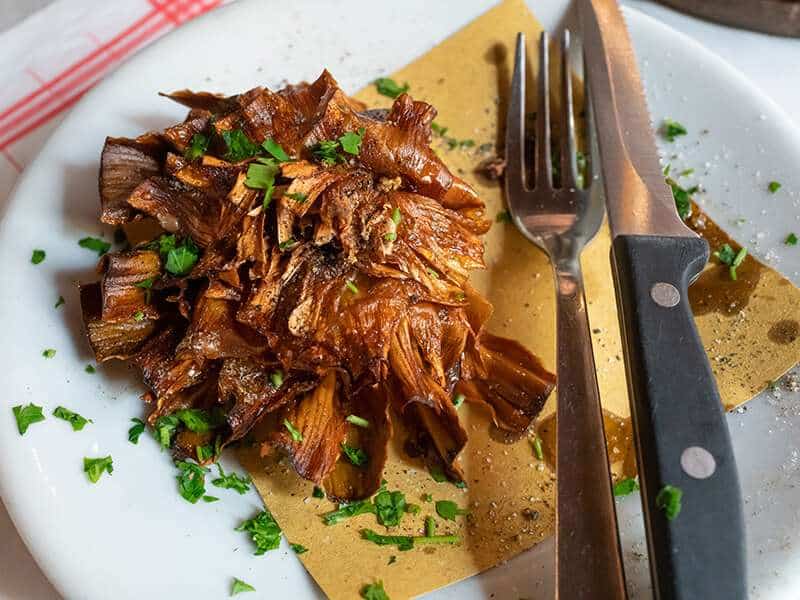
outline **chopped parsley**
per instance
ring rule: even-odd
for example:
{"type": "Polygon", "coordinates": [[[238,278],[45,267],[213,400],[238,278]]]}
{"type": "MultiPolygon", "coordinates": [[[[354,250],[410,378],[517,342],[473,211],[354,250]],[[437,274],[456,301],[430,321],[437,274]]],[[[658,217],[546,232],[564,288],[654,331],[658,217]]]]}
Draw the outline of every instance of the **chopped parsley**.
{"type": "Polygon", "coordinates": [[[343,151],[349,154],[356,155],[360,153],[363,137],[366,129],[362,127],[355,132],[347,132],[339,137],[339,142],[343,151]]]}
{"type": "Polygon", "coordinates": [[[180,473],[176,478],[180,495],[190,503],[194,504],[205,495],[205,475],[209,470],[196,463],[186,460],[176,463],[180,473]]]}
{"type": "Polygon", "coordinates": [[[634,478],[624,478],[617,482],[613,486],[613,492],[614,496],[619,497],[626,496],[634,492],[639,490],[639,486],[638,481],[634,478]]]}
{"type": "Polygon", "coordinates": [[[92,421],[83,417],[80,415],[61,406],[59,406],[53,411],[53,415],[70,423],[74,431],[81,431],[87,423],[91,423],[92,421]]]}
{"type": "Polygon", "coordinates": [[[401,86],[391,78],[383,77],[375,80],[374,83],[379,94],[380,94],[393,99],[408,91],[410,88],[409,84],[406,82],[401,86]]]}
{"type": "Polygon", "coordinates": [[[425,493],[421,495],[421,498],[423,502],[431,502],[432,500],[432,495],[429,493],[425,493]]]}
{"type": "Polygon", "coordinates": [[[347,281],[346,282],[346,286],[352,293],[357,294],[359,293],[359,289],[354,282],[355,281],[349,280],[347,281]]]}
{"type": "Polygon", "coordinates": [[[58,308],[66,303],[64,299],[63,296],[59,296],[56,303],[55,302],[54,308],[58,308]]]}
{"type": "Polygon", "coordinates": [[[112,475],[113,469],[113,463],[111,455],[105,457],[93,458],[84,457],[83,462],[83,469],[91,483],[97,483],[104,472],[112,475]]]}
{"type": "Polygon", "coordinates": [[[374,501],[376,516],[379,523],[387,527],[391,527],[399,525],[403,515],[406,511],[406,502],[405,495],[399,491],[388,492],[390,491],[383,489],[374,497],[374,501]]]}
{"type": "Polygon", "coordinates": [[[346,421],[349,423],[362,428],[369,428],[370,424],[368,420],[356,415],[352,414],[346,417],[346,421]]]}
{"type": "Polygon", "coordinates": [[[292,424],[288,419],[284,419],[283,424],[284,426],[290,434],[293,441],[298,443],[303,441],[303,436],[301,432],[295,428],[292,424]]]}
{"type": "Polygon", "coordinates": [[[235,530],[249,533],[253,542],[256,547],[255,555],[262,555],[266,552],[275,549],[279,547],[281,534],[281,529],[269,511],[264,509],[255,517],[247,520],[241,523],[235,530]]]}
{"type": "Polygon", "coordinates": [[[308,551],[308,548],[307,548],[301,544],[297,543],[291,543],[290,546],[293,551],[297,554],[302,554],[308,551]]]}
{"type": "Polygon", "coordinates": [[[435,122],[431,122],[431,127],[432,131],[438,135],[443,136],[445,136],[448,130],[448,127],[446,127],[442,126],[435,122]]]}
{"type": "Polygon", "coordinates": [[[154,243],[157,247],[162,257],[166,261],[165,268],[171,274],[177,276],[181,276],[185,275],[190,271],[197,261],[199,257],[199,249],[190,238],[186,238],[179,244],[175,235],[171,234],[164,234],[154,243]]]}
{"type": "Polygon", "coordinates": [[[111,247],[111,243],[94,237],[85,237],[78,241],[78,245],[83,248],[96,252],[100,256],[105,255],[111,247]]]}
{"type": "Polygon", "coordinates": [[[425,519],[425,536],[428,537],[435,535],[436,525],[435,519],[431,516],[427,516],[425,519]]]}
{"type": "Polygon", "coordinates": [[[680,177],[686,177],[691,175],[695,172],[695,168],[689,168],[682,171],[677,175],[680,177]]]}
{"type": "Polygon", "coordinates": [[[351,155],[358,155],[361,149],[361,145],[365,131],[363,127],[354,132],[346,132],[336,140],[322,140],[312,147],[311,151],[313,156],[325,166],[331,166],[339,162],[345,162],[349,159],[341,153],[340,150],[351,155]]]}
{"type": "Polygon", "coordinates": [[[290,237],[290,238],[284,241],[279,243],[279,248],[282,252],[283,251],[290,249],[295,246],[298,242],[292,237],[290,237]]]}
{"type": "Polygon", "coordinates": [[[269,377],[271,385],[275,388],[279,388],[283,383],[284,378],[282,370],[277,370],[271,373],[270,373],[269,377]]]}
{"type": "Polygon", "coordinates": [[[768,185],[768,189],[770,193],[775,193],[782,187],[781,183],[780,183],[776,181],[770,181],[768,185]]]}
{"type": "Polygon", "coordinates": [[[435,503],[436,512],[444,519],[454,521],[456,516],[469,514],[467,510],[459,508],[456,503],[448,500],[440,500],[435,503]]]}
{"type": "Polygon", "coordinates": [[[686,128],[681,124],[671,119],[664,119],[661,130],[662,134],[668,141],[673,142],[676,138],[687,134],[686,128]]]}
{"type": "Polygon", "coordinates": [[[797,245],[798,243],[798,236],[794,233],[789,233],[784,242],[787,245],[797,245]]]}
{"type": "Polygon", "coordinates": [[[184,157],[190,161],[199,158],[205,154],[209,145],[209,137],[201,133],[195,133],[191,139],[190,143],[186,149],[184,157]]]}
{"type": "Polygon", "coordinates": [[[250,476],[248,475],[241,476],[233,472],[226,474],[221,466],[218,462],[216,465],[220,476],[212,480],[212,484],[217,487],[225,489],[231,489],[237,492],[241,495],[245,494],[250,489],[250,485],[252,481],[250,476]]]}
{"type": "Polygon", "coordinates": [[[378,545],[392,545],[397,546],[398,550],[404,551],[412,549],[415,544],[454,544],[459,542],[460,538],[455,535],[425,536],[382,535],[378,534],[372,530],[368,529],[362,529],[361,532],[362,539],[370,541],[378,545]]]}
{"type": "Polygon", "coordinates": [[[31,262],[33,264],[39,264],[45,260],[46,254],[45,250],[39,249],[35,249],[32,251],[31,262]]]}
{"type": "Polygon", "coordinates": [[[96,369],[93,365],[89,364],[87,364],[84,369],[84,371],[88,374],[94,374],[96,373],[96,369]]]}
{"type": "Polygon", "coordinates": [[[271,138],[267,138],[261,145],[264,150],[277,160],[282,162],[286,162],[291,160],[290,158],[281,145],[271,138]]]}
{"type": "Polygon", "coordinates": [[[668,520],[672,521],[678,516],[682,508],[681,503],[683,493],[680,488],[670,485],[665,485],[659,492],[656,497],[656,507],[663,511],[668,520]]]}
{"type": "Polygon", "coordinates": [[[531,442],[533,449],[535,457],[540,461],[544,460],[544,456],[542,444],[541,439],[538,435],[535,435],[531,442]]]}
{"type": "Polygon", "coordinates": [[[204,502],[209,503],[220,501],[218,497],[216,497],[208,495],[204,495],[202,498],[204,502]]]}
{"type": "MultiPolygon", "coordinates": [[[[390,599],[383,586],[382,580],[374,583],[365,585],[360,591],[360,595],[363,600],[390,600],[390,599]]],[[[390,559],[389,565],[394,561],[390,559]]],[[[391,558],[395,558],[393,555],[391,558]]]]}
{"type": "Polygon", "coordinates": [[[467,148],[475,146],[475,142],[473,139],[469,139],[459,140],[455,138],[450,137],[446,138],[449,149],[463,148],[467,148]]]}
{"type": "MultiPolygon", "coordinates": [[[[341,449],[350,463],[358,467],[362,467],[366,465],[369,459],[367,453],[361,448],[351,446],[344,442],[341,442],[341,449]]],[[[300,440],[295,441],[302,441],[302,435],[300,440]]]]}
{"type": "Polygon", "coordinates": [[[43,350],[42,355],[42,356],[48,359],[53,358],[56,354],[56,350],[51,348],[50,348],[43,350]]]}
{"type": "Polygon", "coordinates": [[[144,312],[140,310],[138,310],[134,313],[133,317],[134,321],[139,322],[143,321],[145,317],[144,312]]]}
{"type": "Polygon", "coordinates": [[[397,238],[397,233],[395,232],[389,232],[383,235],[385,241],[392,242],[396,240],[397,238]]]}
{"type": "Polygon", "coordinates": [[[128,431],[128,438],[129,442],[134,444],[138,444],[139,439],[145,429],[145,422],[138,418],[132,418],[130,421],[134,423],[128,431]]]}
{"type": "Polygon", "coordinates": [[[211,417],[207,411],[200,409],[182,409],[173,413],[188,429],[196,433],[205,433],[209,431],[213,425],[211,417]]]}
{"type": "Polygon", "coordinates": [[[405,512],[411,514],[416,515],[420,513],[422,508],[418,505],[413,503],[407,503],[405,506],[405,512]]]}
{"type": "Polygon", "coordinates": [[[665,182],[670,186],[678,214],[683,221],[691,215],[691,196],[699,190],[698,186],[694,186],[688,189],[685,189],[677,183],[674,179],[667,177],[665,182]]]}
{"type": "Polygon", "coordinates": [[[261,158],[254,162],[249,164],[244,185],[251,188],[264,190],[264,197],[262,205],[265,210],[271,202],[276,177],[280,169],[275,160],[267,158],[261,158]]]}
{"type": "Polygon", "coordinates": [[[325,514],[322,517],[324,525],[333,525],[345,520],[362,514],[375,513],[376,511],[374,504],[369,500],[363,500],[346,504],[340,504],[338,509],[325,514]]]}
{"type": "Polygon", "coordinates": [[[729,244],[724,244],[719,250],[714,252],[713,255],[722,263],[729,266],[729,273],[731,280],[736,281],[737,279],[737,269],[743,262],[747,254],[747,249],[744,247],[740,248],[738,252],[734,251],[729,244]]]}
{"type": "Polygon", "coordinates": [[[245,592],[253,592],[257,590],[254,587],[239,579],[234,577],[231,589],[230,596],[245,592]]]}
{"type": "Polygon", "coordinates": [[[214,449],[211,445],[199,445],[195,447],[195,452],[198,463],[203,463],[212,459],[215,456],[214,449]]]}
{"type": "Polygon", "coordinates": [[[325,493],[323,489],[318,486],[314,486],[312,493],[313,498],[324,499],[325,497],[325,493]]]}
{"type": "Polygon", "coordinates": [[[283,195],[299,203],[305,202],[307,199],[307,195],[303,193],[286,193],[283,195]]]}
{"type": "Polygon", "coordinates": [[[232,162],[239,162],[255,155],[259,152],[259,146],[252,142],[241,129],[222,131],[221,136],[226,145],[227,150],[224,155],[225,160],[232,162]]]}
{"type": "Polygon", "coordinates": [[[504,210],[497,213],[495,220],[498,223],[512,223],[512,216],[508,210],[504,210]]]}
{"type": "Polygon", "coordinates": [[[150,277],[134,284],[134,287],[140,288],[145,290],[144,295],[145,303],[148,304],[150,303],[151,294],[151,290],[156,278],[154,277],[150,277]]]}
{"type": "Polygon", "coordinates": [[[453,398],[453,403],[456,409],[460,408],[461,406],[464,402],[466,398],[464,394],[462,393],[457,393],[453,398]]]}
{"type": "Polygon", "coordinates": [[[395,207],[392,213],[391,218],[394,224],[397,225],[401,222],[402,218],[402,215],[400,210],[399,207],[395,207]]]}
{"type": "Polygon", "coordinates": [[[338,159],[338,154],[339,142],[335,140],[322,140],[312,147],[311,151],[313,156],[323,164],[323,165],[330,166],[334,165],[338,159]]]}
{"type": "Polygon", "coordinates": [[[180,422],[177,416],[173,415],[165,415],[158,418],[155,423],[153,431],[154,436],[159,442],[163,449],[171,447],[173,437],[176,432],[180,422]]]}
{"type": "Polygon", "coordinates": [[[42,407],[31,403],[25,406],[21,405],[14,406],[12,410],[17,423],[18,430],[20,435],[24,435],[30,425],[45,420],[45,417],[42,410],[42,407]]]}

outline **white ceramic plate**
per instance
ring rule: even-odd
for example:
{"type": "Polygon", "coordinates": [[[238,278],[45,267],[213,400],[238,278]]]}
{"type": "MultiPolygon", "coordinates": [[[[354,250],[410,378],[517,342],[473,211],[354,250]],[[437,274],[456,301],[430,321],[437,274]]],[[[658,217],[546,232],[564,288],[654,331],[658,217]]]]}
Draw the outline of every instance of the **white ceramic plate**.
{"type": "MultiPolygon", "coordinates": [[[[4,275],[0,295],[4,342],[0,347],[5,392],[0,403],[0,492],[18,529],[41,567],[64,597],[88,599],[162,597],[202,599],[227,597],[232,576],[240,577],[271,598],[315,598],[322,595],[285,544],[280,550],[255,558],[248,538],[232,529],[261,506],[254,491],[243,497],[220,489],[221,503],[189,505],[176,494],[173,465],[148,435],[135,447],[125,438],[130,418],[141,414],[139,383],[125,367],[107,365],[91,376],[82,370],[91,360],[81,336],[76,282],[92,280],[95,256],[75,244],[84,235],[98,235],[96,180],[99,153],[105,135],[133,135],[177,121],[185,112],[155,93],[185,87],[233,92],[261,83],[276,87],[282,80],[311,79],[327,65],[346,89],[354,90],[416,57],[493,4],[485,0],[461,1],[456,12],[451,5],[414,0],[398,3],[304,1],[278,5],[254,1],[237,3],[185,26],[129,61],[92,92],[75,108],[22,177],[0,225],[0,262],[4,275]],[[10,407],[31,402],[43,405],[48,413],[60,403],[95,420],[78,434],[56,419],[32,426],[24,437],[18,436],[10,407]],[[114,458],[115,473],[91,486],[82,472],[81,457],[108,455],[114,458]],[[29,262],[32,248],[45,248],[48,259],[36,267],[29,262]],[[41,358],[44,347],[58,349],[53,359],[41,358]],[[61,294],[67,303],[57,310],[52,306],[61,294]]],[[[723,225],[745,217],[735,236],[798,282],[800,252],[779,243],[791,229],[799,232],[796,190],[800,190],[800,137],[780,110],[726,65],[697,44],[631,9],[627,14],[645,78],[654,119],[670,116],[684,123],[691,133],[669,148],[675,169],[694,167],[706,191],[706,209],[723,225]],[[774,178],[784,183],[780,194],[768,195],[765,184],[774,178]]],[[[797,419],[786,392],[781,399],[757,399],[745,415],[730,415],[746,502],[753,597],[795,598],[798,583],[800,491],[794,425],[797,419]]],[[[501,567],[430,596],[435,598],[550,597],[552,593],[552,544],[546,543],[501,567]]],[[[643,549],[637,497],[620,503],[630,580],[637,599],[645,597],[646,562],[636,557],[643,549]]]]}

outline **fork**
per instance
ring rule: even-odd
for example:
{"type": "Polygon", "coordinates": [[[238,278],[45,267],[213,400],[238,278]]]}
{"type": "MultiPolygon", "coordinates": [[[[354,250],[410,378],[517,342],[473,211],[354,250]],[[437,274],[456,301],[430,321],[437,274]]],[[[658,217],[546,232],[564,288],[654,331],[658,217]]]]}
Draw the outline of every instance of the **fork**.
{"type": "Polygon", "coordinates": [[[578,186],[572,86],[569,64],[570,33],[565,30],[561,43],[561,84],[562,108],[560,116],[560,187],[554,187],[550,127],[548,34],[541,33],[539,52],[538,98],[533,187],[527,185],[525,147],[525,36],[518,33],[514,69],[507,116],[505,189],[508,206],[513,221],[522,234],[545,252],[554,268],[557,318],[557,425],[556,598],[567,600],[598,598],[613,600],[626,598],[625,584],[602,417],[579,258],[584,247],[597,233],[604,217],[603,198],[589,171],[586,175],[587,190],[578,186]]]}

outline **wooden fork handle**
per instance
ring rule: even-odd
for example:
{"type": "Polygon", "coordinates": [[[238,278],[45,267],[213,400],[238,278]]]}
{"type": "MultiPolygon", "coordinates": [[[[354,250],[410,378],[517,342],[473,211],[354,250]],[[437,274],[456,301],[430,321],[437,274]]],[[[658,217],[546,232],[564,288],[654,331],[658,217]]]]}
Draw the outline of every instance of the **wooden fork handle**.
{"type": "Polygon", "coordinates": [[[626,598],[624,577],[597,380],[579,260],[574,258],[556,263],[557,309],[557,477],[556,546],[557,597],[561,600],[587,600],[591,599],[618,600],[626,598]]]}
{"type": "Polygon", "coordinates": [[[745,572],[744,529],[741,498],[734,455],[719,396],[710,366],[694,323],[687,292],[689,281],[702,270],[708,258],[708,244],[700,238],[641,235],[625,235],[614,238],[612,253],[639,469],[654,591],[657,600],[743,600],[747,597],[745,572]],[[669,514],[669,499],[677,493],[662,492],[667,485],[682,492],[679,514],[669,514]]]}

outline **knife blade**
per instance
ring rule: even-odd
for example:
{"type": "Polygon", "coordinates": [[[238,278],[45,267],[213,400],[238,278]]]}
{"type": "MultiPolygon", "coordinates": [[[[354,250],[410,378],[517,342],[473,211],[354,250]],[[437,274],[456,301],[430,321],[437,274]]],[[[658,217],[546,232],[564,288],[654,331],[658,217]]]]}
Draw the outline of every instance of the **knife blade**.
{"type": "Polygon", "coordinates": [[[742,505],[734,454],[715,381],[696,329],[688,300],[688,283],[702,271],[709,257],[708,244],[682,222],[662,172],[644,91],[626,24],[616,0],[577,0],[583,43],[585,68],[610,228],[613,236],[611,259],[620,321],[654,593],[657,599],[745,600],[747,594],[742,505]]]}

